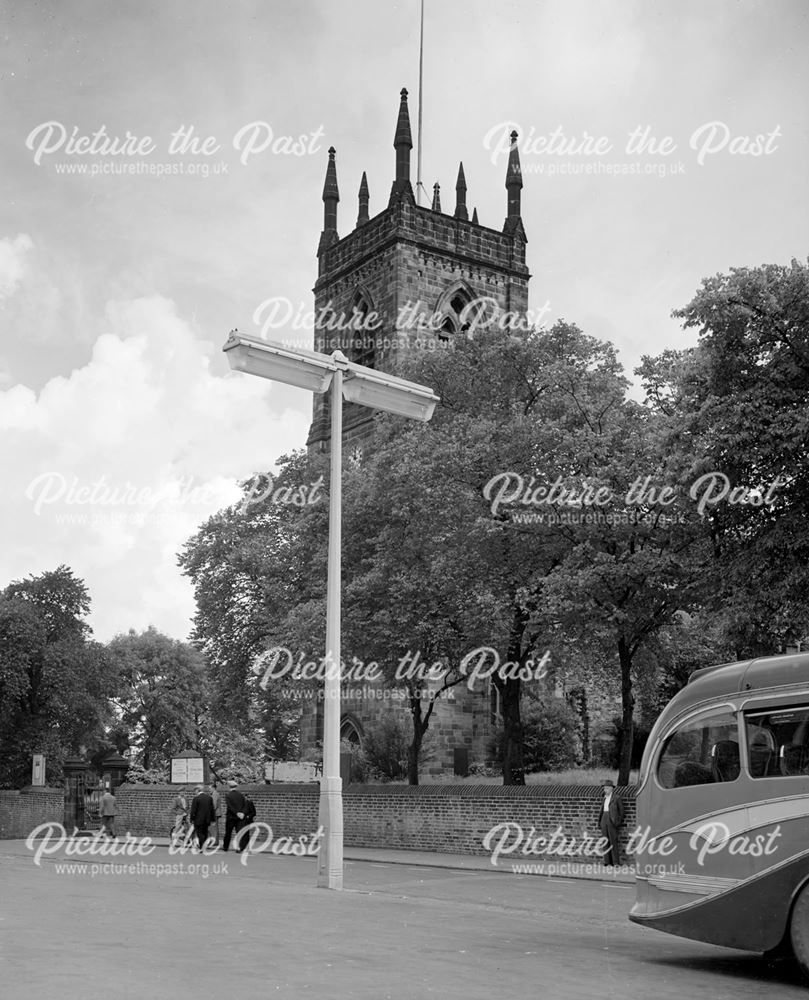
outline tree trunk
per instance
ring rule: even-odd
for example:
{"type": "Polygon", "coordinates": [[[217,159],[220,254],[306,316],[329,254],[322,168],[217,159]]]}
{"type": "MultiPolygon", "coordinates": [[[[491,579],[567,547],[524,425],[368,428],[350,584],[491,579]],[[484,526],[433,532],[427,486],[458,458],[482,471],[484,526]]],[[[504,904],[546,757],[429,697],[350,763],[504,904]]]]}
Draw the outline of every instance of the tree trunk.
{"type": "Polygon", "coordinates": [[[521,681],[517,679],[497,680],[496,685],[501,697],[504,732],[502,771],[504,785],[525,785],[523,736],[520,712],[521,681]]]}
{"type": "Polygon", "coordinates": [[[407,776],[409,785],[419,785],[419,759],[424,733],[426,728],[422,715],[421,699],[416,691],[411,690],[411,711],[413,730],[411,742],[408,748],[408,757],[407,776]]]}
{"type": "MultiPolygon", "coordinates": [[[[521,679],[507,676],[501,678],[496,671],[491,678],[500,693],[504,728],[503,762],[502,769],[504,785],[525,785],[523,734],[520,709],[521,687],[521,679]]],[[[528,617],[526,612],[515,600],[512,624],[507,654],[507,662],[518,662],[522,666],[526,657],[522,652],[523,635],[528,617]]]]}
{"type": "Polygon", "coordinates": [[[632,680],[631,675],[632,659],[629,647],[623,636],[618,638],[618,649],[621,674],[622,718],[621,729],[621,744],[619,754],[619,771],[617,785],[624,786],[629,785],[633,742],[633,721],[634,699],[632,692],[632,680]]]}
{"type": "Polygon", "coordinates": [[[413,739],[408,749],[408,768],[407,773],[409,785],[419,785],[419,758],[422,739],[421,735],[416,736],[415,729],[413,739]]]}

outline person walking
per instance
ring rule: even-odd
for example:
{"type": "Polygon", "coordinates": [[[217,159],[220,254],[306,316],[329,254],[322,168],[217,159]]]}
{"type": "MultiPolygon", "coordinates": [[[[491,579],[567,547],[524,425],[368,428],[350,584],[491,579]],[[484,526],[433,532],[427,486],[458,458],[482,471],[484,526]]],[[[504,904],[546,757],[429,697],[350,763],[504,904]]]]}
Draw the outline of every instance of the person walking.
{"type": "Polygon", "coordinates": [[[207,841],[210,824],[215,821],[215,812],[212,798],[202,785],[198,785],[195,790],[195,795],[192,801],[190,811],[190,818],[200,850],[204,848],[207,841]]]}
{"type": "Polygon", "coordinates": [[[598,822],[599,828],[603,836],[610,844],[604,854],[603,861],[604,866],[616,866],[620,864],[620,829],[624,820],[624,808],[622,802],[615,793],[615,784],[610,780],[605,780],[603,784],[603,797],[598,822]]]}
{"type": "Polygon", "coordinates": [[[174,816],[173,826],[170,837],[172,844],[175,844],[183,838],[181,836],[184,832],[188,808],[186,799],[182,789],[178,789],[172,808],[174,816]]]}
{"type": "Polygon", "coordinates": [[[114,825],[116,810],[116,799],[111,790],[107,788],[102,796],[100,806],[100,811],[102,823],[102,831],[111,838],[115,838],[114,825]]]}
{"type": "Polygon", "coordinates": [[[226,796],[226,811],[225,828],[222,851],[228,852],[231,839],[235,833],[235,845],[237,852],[241,851],[240,839],[238,834],[242,827],[245,814],[245,798],[234,779],[228,781],[229,790],[226,796]]]}
{"type": "Polygon", "coordinates": [[[214,820],[214,828],[213,835],[214,839],[213,846],[218,848],[220,839],[220,822],[222,806],[220,793],[217,788],[215,781],[210,792],[214,808],[215,817],[214,820]]]}

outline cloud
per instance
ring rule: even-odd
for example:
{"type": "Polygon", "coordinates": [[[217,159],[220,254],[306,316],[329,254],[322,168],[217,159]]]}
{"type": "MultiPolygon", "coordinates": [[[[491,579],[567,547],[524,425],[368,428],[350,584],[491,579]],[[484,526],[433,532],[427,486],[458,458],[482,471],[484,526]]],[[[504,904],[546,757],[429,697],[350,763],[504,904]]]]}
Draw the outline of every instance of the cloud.
{"type": "Polygon", "coordinates": [[[26,256],[33,246],[31,238],[26,234],[19,234],[15,239],[8,238],[0,240],[0,302],[10,297],[14,292],[25,275],[26,267],[26,256]]]}
{"type": "Polygon", "coordinates": [[[7,473],[0,488],[0,514],[10,530],[4,555],[6,571],[16,578],[67,563],[87,584],[94,606],[92,622],[98,638],[106,639],[116,632],[153,624],[173,635],[186,636],[194,609],[191,585],[176,566],[176,557],[184,542],[208,516],[239,498],[238,482],[303,442],[309,421],[308,413],[287,408],[279,412],[277,388],[264,380],[212,373],[213,345],[200,342],[169,300],[154,296],[110,303],[106,312],[106,332],[97,339],[88,362],[65,377],[51,378],[37,394],[21,384],[0,392],[0,456],[7,473]]]}

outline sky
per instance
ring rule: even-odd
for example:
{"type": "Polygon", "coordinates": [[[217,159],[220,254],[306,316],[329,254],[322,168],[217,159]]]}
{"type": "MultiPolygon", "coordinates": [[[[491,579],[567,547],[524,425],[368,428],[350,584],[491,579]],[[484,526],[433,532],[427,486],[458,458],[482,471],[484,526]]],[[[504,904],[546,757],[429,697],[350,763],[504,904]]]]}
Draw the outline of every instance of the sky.
{"type": "MultiPolygon", "coordinates": [[[[269,299],[283,301],[294,319],[270,335],[312,346],[311,314],[328,147],[337,148],[340,236],[354,229],[360,177],[367,170],[372,216],[385,207],[394,173],[393,136],[401,87],[408,87],[415,135],[418,88],[419,0],[218,0],[52,1],[2,4],[1,141],[5,196],[0,216],[0,585],[67,564],[89,587],[95,639],[152,625],[178,639],[188,637],[194,611],[193,588],[177,567],[177,552],[205,519],[240,496],[239,484],[305,443],[311,412],[310,393],[230,372],[221,348],[231,328],[259,335],[269,299]]],[[[506,213],[504,133],[515,127],[520,135],[531,308],[547,322],[562,318],[615,345],[629,375],[641,357],[696,342],[670,314],[691,300],[702,279],[730,268],[807,259],[809,128],[809,8],[799,0],[425,0],[422,175],[426,189],[440,181],[444,211],[452,211],[459,160],[481,224],[501,229],[506,213]]]]}

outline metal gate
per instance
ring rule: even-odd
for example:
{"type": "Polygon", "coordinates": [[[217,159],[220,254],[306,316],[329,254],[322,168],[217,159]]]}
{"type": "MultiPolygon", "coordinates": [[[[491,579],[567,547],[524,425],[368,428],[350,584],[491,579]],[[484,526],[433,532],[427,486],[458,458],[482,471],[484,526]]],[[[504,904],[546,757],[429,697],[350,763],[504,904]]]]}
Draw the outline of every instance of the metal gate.
{"type": "Polygon", "coordinates": [[[84,815],[85,829],[96,831],[100,829],[101,825],[101,799],[105,791],[105,786],[96,786],[98,787],[85,788],[84,797],[84,815]]]}
{"type": "Polygon", "coordinates": [[[64,825],[68,833],[72,833],[74,829],[79,830],[84,829],[85,815],[85,793],[84,774],[74,774],[66,778],[64,802],[64,825]]]}
{"type": "Polygon", "coordinates": [[[69,834],[74,830],[95,832],[101,827],[101,798],[105,790],[104,785],[92,786],[86,784],[84,774],[70,776],[66,783],[64,803],[64,825],[69,834]]]}

